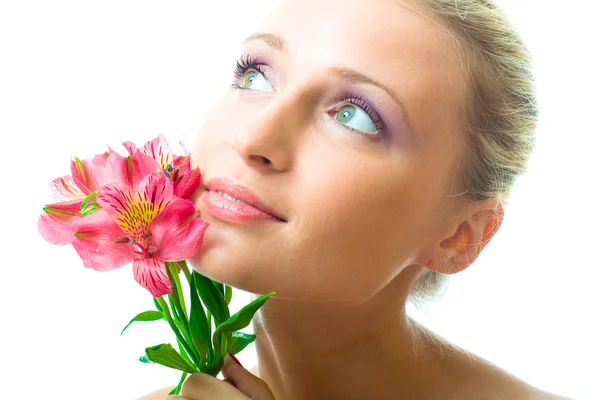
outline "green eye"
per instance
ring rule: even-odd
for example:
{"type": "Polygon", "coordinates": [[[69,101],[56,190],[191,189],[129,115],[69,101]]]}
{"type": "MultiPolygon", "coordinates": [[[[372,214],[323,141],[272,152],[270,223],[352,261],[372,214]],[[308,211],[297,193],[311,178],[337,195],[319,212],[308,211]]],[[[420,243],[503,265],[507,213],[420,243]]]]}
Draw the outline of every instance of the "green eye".
{"type": "Polygon", "coordinates": [[[367,113],[359,108],[353,105],[345,105],[335,114],[335,119],[341,123],[348,124],[353,124],[352,128],[364,132],[370,132],[373,134],[377,134],[377,127],[367,113]]]}
{"type": "Polygon", "coordinates": [[[248,73],[244,73],[242,77],[242,81],[239,88],[245,89],[258,90],[266,89],[263,91],[272,92],[270,84],[267,78],[264,77],[262,73],[252,70],[248,70],[248,73]],[[253,84],[256,85],[253,87],[249,87],[253,84]]]}

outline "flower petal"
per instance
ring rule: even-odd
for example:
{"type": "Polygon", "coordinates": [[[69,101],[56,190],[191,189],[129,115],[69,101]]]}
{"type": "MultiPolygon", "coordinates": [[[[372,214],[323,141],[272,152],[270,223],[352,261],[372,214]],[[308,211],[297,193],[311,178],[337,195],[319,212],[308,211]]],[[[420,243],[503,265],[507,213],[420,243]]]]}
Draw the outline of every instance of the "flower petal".
{"type": "Polygon", "coordinates": [[[103,168],[105,167],[106,163],[106,162],[111,151],[111,150],[95,155],[92,160],[92,165],[96,167],[103,168]]]}
{"type": "Polygon", "coordinates": [[[46,213],[51,215],[55,218],[65,222],[71,222],[77,219],[81,218],[80,209],[83,200],[83,198],[79,199],[76,199],[54,203],[45,205],[44,210],[46,213]]]}
{"type": "Polygon", "coordinates": [[[96,202],[110,215],[114,221],[118,221],[121,217],[129,212],[129,209],[134,200],[133,195],[129,187],[124,183],[107,184],[100,190],[96,198],[96,202]]]}
{"type": "Polygon", "coordinates": [[[46,213],[42,213],[39,218],[37,226],[39,232],[43,238],[51,244],[62,245],[70,244],[73,240],[73,228],[71,223],[62,223],[46,213]]]}
{"type": "Polygon", "coordinates": [[[173,164],[176,167],[180,170],[180,174],[184,174],[190,171],[191,160],[189,156],[190,155],[182,155],[184,156],[179,156],[174,159],[173,164]]]}
{"type": "Polygon", "coordinates": [[[159,163],[161,170],[167,169],[168,165],[173,164],[173,158],[170,147],[163,134],[161,133],[158,137],[152,140],[147,142],[141,150],[142,154],[144,154],[151,157],[159,163]]]}
{"type": "Polygon", "coordinates": [[[116,152],[111,152],[108,156],[105,165],[105,184],[112,184],[121,183],[126,184],[128,175],[127,170],[127,159],[121,155],[116,152]]]}
{"type": "Polygon", "coordinates": [[[137,149],[132,156],[125,157],[115,152],[110,153],[107,160],[104,175],[104,185],[121,183],[131,187],[135,187],[148,175],[159,171],[159,165],[155,160],[148,156],[142,154],[137,149]]]}
{"type": "Polygon", "coordinates": [[[71,163],[71,174],[75,183],[84,194],[87,195],[99,189],[103,185],[104,181],[103,176],[104,168],[94,165],[94,162],[89,160],[82,160],[75,158],[71,163]]]}
{"type": "Polygon", "coordinates": [[[121,144],[125,147],[131,157],[135,153],[137,149],[136,145],[132,142],[128,141],[125,141],[121,144]]]}
{"type": "Polygon", "coordinates": [[[59,201],[79,199],[82,199],[86,197],[86,195],[77,185],[73,179],[71,175],[67,175],[55,179],[51,182],[52,194],[55,200],[59,201]]]}
{"type": "Polygon", "coordinates": [[[194,170],[189,171],[183,175],[180,181],[176,183],[174,193],[175,195],[184,199],[189,199],[190,197],[200,184],[202,179],[201,174],[199,168],[195,168],[194,170]]]}
{"type": "Polygon", "coordinates": [[[118,240],[124,237],[124,233],[110,217],[105,210],[99,210],[95,213],[78,220],[74,223],[74,235],[73,245],[84,263],[84,266],[90,268],[101,271],[107,271],[120,267],[133,260],[135,256],[129,243],[118,240]]]}
{"type": "MultiPolygon", "coordinates": [[[[119,268],[131,262],[133,258],[130,254],[126,254],[122,252],[105,252],[98,250],[97,246],[95,246],[93,242],[82,240],[76,238],[72,243],[74,248],[82,260],[85,267],[104,272],[119,268]]],[[[120,246],[128,246],[128,244],[120,244],[120,246]]]]}
{"type": "Polygon", "coordinates": [[[173,162],[173,166],[177,167],[182,171],[180,172],[184,173],[190,170],[190,157],[185,155],[181,155],[183,156],[178,156],[174,158],[173,162]]]}
{"type": "Polygon", "coordinates": [[[80,211],[81,199],[78,199],[45,205],[44,211],[38,220],[37,228],[39,232],[44,239],[50,243],[60,245],[70,244],[73,240],[72,235],[74,231],[73,223],[77,220],[82,218],[80,211]]]}
{"type": "Polygon", "coordinates": [[[173,261],[178,261],[192,258],[199,251],[203,241],[204,232],[209,225],[209,223],[194,216],[196,212],[193,204],[190,200],[177,199],[168,206],[155,218],[150,226],[152,240],[152,244],[158,248],[159,253],[163,258],[173,261]]]}
{"type": "Polygon", "coordinates": [[[170,294],[171,292],[172,283],[169,279],[164,261],[154,258],[146,258],[139,260],[135,260],[133,266],[134,278],[141,286],[145,288],[155,297],[159,297],[166,294],[170,294]]]}
{"type": "Polygon", "coordinates": [[[184,146],[183,142],[179,142],[179,145],[183,148],[184,154],[180,156],[173,155],[173,165],[179,169],[180,176],[190,171],[191,167],[190,166],[190,154],[184,146]]]}
{"type": "Polygon", "coordinates": [[[139,150],[137,150],[132,157],[133,170],[132,179],[132,185],[136,186],[142,182],[149,174],[153,174],[160,171],[160,165],[156,160],[149,156],[144,154],[139,150]]]}

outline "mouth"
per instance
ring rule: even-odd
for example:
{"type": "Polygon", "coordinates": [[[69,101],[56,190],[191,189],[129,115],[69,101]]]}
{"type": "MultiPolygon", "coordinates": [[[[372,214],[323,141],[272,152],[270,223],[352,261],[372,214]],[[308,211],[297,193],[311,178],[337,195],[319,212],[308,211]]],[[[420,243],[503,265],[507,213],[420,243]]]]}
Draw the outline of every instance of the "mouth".
{"type": "Polygon", "coordinates": [[[217,194],[228,201],[232,202],[232,207],[236,204],[240,204],[240,207],[251,207],[282,222],[287,222],[285,218],[280,213],[270,206],[265,203],[258,195],[254,194],[251,190],[232,179],[222,178],[214,178],[209,180],[205,184],[204,191],[213,192],[217,194]]]}

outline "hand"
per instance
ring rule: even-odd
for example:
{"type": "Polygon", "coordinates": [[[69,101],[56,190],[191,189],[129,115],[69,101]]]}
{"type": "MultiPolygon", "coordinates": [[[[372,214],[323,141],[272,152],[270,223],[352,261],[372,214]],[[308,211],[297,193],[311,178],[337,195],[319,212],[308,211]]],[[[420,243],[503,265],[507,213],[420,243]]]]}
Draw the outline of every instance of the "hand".
{"type": "Polygon", "coordinates": [[[164,400],[175,400],[173,399],[185,400],[275,400],[274,396],[266,383],[235,362],[231,356],[227,354],[224,360],[223,366],[221,370],[226,380],[221,380],[210,375],[206,374],[198,373],[190,375],[183,383],[180,395],[176,396],[167,396],[164,400]]]}

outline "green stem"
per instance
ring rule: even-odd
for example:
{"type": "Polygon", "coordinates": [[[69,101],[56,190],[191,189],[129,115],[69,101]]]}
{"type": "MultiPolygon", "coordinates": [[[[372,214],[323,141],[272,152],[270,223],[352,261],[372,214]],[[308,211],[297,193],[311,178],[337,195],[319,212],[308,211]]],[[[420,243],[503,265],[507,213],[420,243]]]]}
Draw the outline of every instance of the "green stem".
{"type": "Polygon", "coordinates": [[[180,353],[185,360],[190,364],[192,365],[194,364],[190,359],[187,354],[187,353],[184,349],[182,344],[179,340],[177,341],[180,352],[180,353]]]}
{"type": "Polygon", "coordinates": [[[187,316],[184,312],[181,304],[181,300],[174,292],[168,295],[170,305],[173,310],[173,312],[183,326],[182,333],[186,334],[186,337],[189,338],[189,327],[188,323],[187,316]]]}
{"type": "Polygon", "coordinates": [[[183,292],[181,287],[181,283],[179,277],[179,272],[177,267],[178,263],[168,262],[168,261],[164,264],[166,265],[167,273],[172,284],[173,288],[172,292],[169,296],[175,296],[175,304],[177,308],[178,313],[182,318],[180,319],[187,321],[188,316],[187,311],[185,305],[185,300],[183,296],[183,292]]]}
{"type": "MultiPolygon", "coordinates": [[[[193,343],[191,336],[187,319],[181,315],[181,305],[178,305],[178,301],[177,297],[173,297],[169,294],[169,302],[173,311],[175,315],[174,321],[177,326],[180,330],[186,342],[190,344],[193,343]]],[[[190,345],[191,350],[195,353],[193,355],[196,360],[202,360],[194,345],[190,345]]]]}
{"type": "Polygon", "coordinates": [[[177,395],[180,393],[182,384],[187,376],[187,372],[183,372],[179,382],[177,386],[168,394],[171,395],[177,395]]]}
{"type": "MultiPolygon", "coordinates": [[[[169,295],[169,300],[174,313],[177,317],[175,321],[179,320],[180,329],[190,347],[194,353],[195,359],[200,361],[201,365],[203,362],[204,356],[201,355],[193,344],[193,342],[184,298],[180,280],[178,266],[183,270],[189,273],[187,266],[184,261],[176,263],[174,262],[166,262],[167,272],[175,290],[169,295]]],[[[187,282],[191,285],[191,280],[187,282]]]]}
{"type": "Polygon", "coordinates": [[[207,318],[209,330],[210,335],[212,336],[212,315],[208,309],[207,307],[206,314],[207,314],[207,318]]]}
{"type": "Polygon", "coordinates": [[[185,260],[183,260],[178,263],[182,270],[183,270],[184,274],[185,275],[189,285],[190,283],[191,285],[191,274],[189,269],[185,260]]]}
{"type": "Polygon", "coordinates": [[[191,350],[189,345],[183,337],[177,326],[175,324],[173,320],[167,304],[162,297],[157,297],[156,299],[161,308],[161,310],[164,314],[167,321],[171,327],[177,338],[181,342],[184,347],[186,351],[193,360],[197,368],[200,368],[200,361],[195,358],[195,353],[191,350]]]}
{"type": "Polygon", "coordinates": [[[211,367],[213,360],[213,348],[214,348],[211,337],[212,339],[211,319],[211,315],[207,308],[206,313],[207,311],[207,317],[209,329],[208,350],[207,361],[207,365],[211,367]]]}

